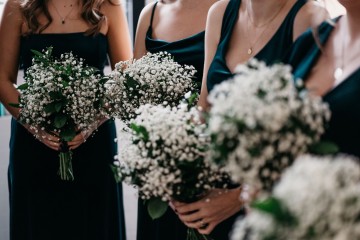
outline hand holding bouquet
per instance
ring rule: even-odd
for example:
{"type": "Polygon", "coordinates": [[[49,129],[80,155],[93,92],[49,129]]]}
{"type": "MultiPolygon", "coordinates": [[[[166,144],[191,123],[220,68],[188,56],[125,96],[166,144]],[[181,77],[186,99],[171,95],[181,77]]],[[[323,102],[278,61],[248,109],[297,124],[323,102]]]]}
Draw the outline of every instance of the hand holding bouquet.
{"type": "Polygon", "coordinates": [[[71,161],[72,154],[67,145],[80,131],[92,131],[97,123],[102,112],[102,108],[105,89],[105,83],[107,79],[99,75],[97,70],[91,67],[85,65],[82,59],[78,59],[71,53],[62,54],[59,59],[55,59],[52,55],[52,48],[48,48],[43,53],[34,51],[33,65],[28,68],[25,77],[26,83],[18,87],[20,94],[18,107],[21,108],[19,119],[22,123],[29,125],[33,133],[38,137],[42,137],[41,132],[51,133],[61,138],[60,165],[59,173],[62,180],[74,180],[71,161]]]}
{"type": "Polygon", "coordinates": [[[148,201],[148,210],[152,218],[158,218],[164,213],[170,200],[175,200],[183,202],[192,202],[197,200],[210,190],[216,187],[226,187],[227,178],[221,170],[212,168],[211,164],[206,158],[209,138],[202,133],[205,126],[197,121],[198,112],[193,108],[189,110],[186,106],[173,108],[160,106],[143,105],[139,109],[139,115],[131,123],[133,136],[132,140],[133,144],[128,147],[123,147],[119,157],[118,177],[127,183],[135,186],[139,190],[139,194],[141,198],[148,201]]]}
{"type": "Polygon", "coordinates": [[[115,69],[109,76],[110,80],[108,84],[106,105],[110,116],[119,118],[126,122],[136,117],[135,111],[143,104],[161,105],[173,107],[178,105],[186,93],[190,92],[196,92],[196,84],[193,79],[196,71],[192,66],[183,66],[179,64],[172,59],[171,55],[165,52],[161,52],[155,54],[149,53],[139,59],[120,62],[116,64],[115,69]]]}

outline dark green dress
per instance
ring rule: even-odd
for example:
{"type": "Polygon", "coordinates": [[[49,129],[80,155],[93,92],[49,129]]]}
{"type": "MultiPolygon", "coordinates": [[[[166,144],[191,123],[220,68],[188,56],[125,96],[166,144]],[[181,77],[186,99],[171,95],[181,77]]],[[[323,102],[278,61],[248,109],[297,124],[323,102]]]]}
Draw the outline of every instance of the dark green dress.
{"type": "MultiPolygon", "coordinates": [[[[323,139],[332,141],[338,145],[341,152],[353,155],[360,157],[360,83],[360,65],[359,68],[355,71],[346,79],[337,86],[328,92],[323,96],[323,100],[329,104],[332,114],[329,126],[324,135],[323,139]]],[[[293,72],[296,79],[302,79],[306,80],[311,70],[315,65],[321,53],[317,43],[316,43],[312,32],[308,31],[301,36],[295,43],[287,60],[293,67],[293,72]]],[[[319,38],[322,44],[325,45],[334,28],[329,22],[324,22],[318,29],[319,38]]]]}
{"type": "MultiPolygon", "coordinates": [[[[150,25],[145,40],[147,51],[154,53],[162,51],[166,51],[172,54],[175,60],[180,63],[194,66],[197,72],[195,81],[199,82],[199,92],[203,73],[204,55],[204,41],[205,33],[204,31],[183,39],[177,41],[171,42],[152,38],[152,23],[157,3],[155,3],[153,9],[150,25]]],[[[139,200],[138,207],[138,217],[137,240],[186,240],[187,227],[180,221],[178,217],[169,207],[164,216],[156,220],[152,220],[148,215],[146,207],[143,202],[144,201],[139,200]]],[[[234,219],[230,219],[229,223],[221,224],[214,230],[213,236],[215,240],[226,240],[234,219]]]]}
{"type": "MultiPolygon", "coordinates": [[[[117,146],[114,142],[116,135],[115,125],[113,121],[108,121],[99,127],[98,131],[83,144],[73,151],[73,165],[75,181],[62,181],[58,175],[59,163],[58,152],[47,147],[32,136],[24,127],[12,119],[11,131],[9,175],[10,209],[10,240],[125,240],[125,226],[122,199],[122,191],[121,184],[116,183],[109,165],[113,162],[114,156],[117,152],[117,146]]],[[[34,34],[21,38],[20,56],[25,70],[31,65],[33,55],[30,50],[34,49],[40,51],[52,45],[54,55],[58,57],[63,53],[72,51],[75,55],[84,59],[86,64],[98,68],[101,72],[104,67],[108,51],[107,36],[100,34],[93,36],[87,36],[82,33],[71,33],[67,34],[34,34]]]]}
{"type": "MultiPolygon", "coordinates": [[[[230,0],[230,1],[225,11],[222,24],[221,35],[220,41],[213,60],[209,68],[207,79],[207,88],[209,93],[216,84],[220,83],[225,80],[229,79],[234,75],[227,66],[225,58],[234,27],[238,18],[239,9],[241,4],[241,0],[230,0]]],[[[294,21],[298,12],[307,1],[305,0],[298,0],[291,9],[285,18],[283,22],[276,32],[267,44],[256,54],[255,58],[264,61],[269,65],[276,62],[281,62],[287,53],[293,42],[293,31],[294,21]]]]}

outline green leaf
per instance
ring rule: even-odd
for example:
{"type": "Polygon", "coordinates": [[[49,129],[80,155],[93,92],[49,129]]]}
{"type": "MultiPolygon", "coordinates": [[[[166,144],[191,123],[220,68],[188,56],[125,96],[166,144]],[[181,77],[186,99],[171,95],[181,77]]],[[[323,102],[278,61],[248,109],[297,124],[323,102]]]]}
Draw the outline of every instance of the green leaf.
{"type": "Polygon", "coordinates": [[[56,92],[52,91],[53,92],[49,92],[49,96],[54,100],[62,99],[63,97],[61,93],[60,92],[56,92]]]}
{"type": "Polygon", "coordinates": [[[336,144],[329,141],[321,141],[311,146],[309,152],[310,150],[310,153],[321,155],[326,155],[331,154],[329,155],[335,154],[339,152],[339,148],[336,144]]]}
{"type": "Polygon", "coordinates": [[[296,224],[296,219],[289,211],[281,202],[281,201],[274,197],[270,197],[270,198],[260,201],[256,201],[251,204],[252,208],[253,208],[271,215],[272,216],[280,223],[291,226],[296,224]]]}
{"type": "Polygon", "coordinates": [[[19,103],[9,103],[8,105],[15,108],[21,108],[19,103]]]}
{"type": "Polygon", "coordinates": [[[33,49],[31,49],[31,52],[36,56],[40,57],[44,57],[44,54],[43,53],[33,49]]]}
{"type": "Polygon", "coordinates": [[[71,141],[72,140],[73,140],[76,135],[76,133],[75,129],[71,128],[64,128],[66,129],[62,129],[60,133],[60,138],[67,142],[71,141]]]}
{"type": "Polygon", "coordinates": [[[164,215],[168,207],[168,203],[163,201],[159,198],[151,198],[147,203],[147,209],[150,216],[153,220],[156,219],[157,219],[164,215]]]}
{"type": "Polygon", "coordinates": [[[66,81],[62,81],[63,88],[64,87],[68,87],[69,85],[70,84],[66,81]]]}
{"type": "Polygon", "coordinates": [[[63,104],[62,102],[57,102],[56,104],[55,102],[55,107],[54,107],[56,112],[60,112],[61,108],[62,110],[63,104]]]}
{"type": "Polygon", "coordinates": [[[25,83],[20,85],[16,88],[19,90],[25,90],[29,87],[28,83],[25,83]]]}
{"type": "Polygon", "coordinates": [[[59,114],[55,116],[54,122],[54,126],[59,129],[63,127],[66,124],[67,120],[67,116],[63,114],[59,114]]]}
{"type": "Polygon", "coordinates": [[[55,105],[55,103],[53,102],[48,104],[47,104],[44,109],[45,112],[51,114],[56,112],[55,105]]]}
{"type": "Polygon", "coordinates": [[[110,167],[114,175],[115,181],[118,183],[120,183],[122,180],[119,175],[118,172],[118,166],[114,165],[115,164],[110,164],[110,167]]]}
{"type": "Polygon", "coordinates": [[[145,141],[148,141],[149,139],[149,134],[147,130],[144,126],[133,124],[135,123],[131,123],[130,127],[131,127],[132,131],[133,129],[137,135],[145,141]]]}
{"type": "Polygon", "coordinates": [[[129,87],[127,88],[131,88],[135,89],[138,85],[138,82],[132,78],[128,78],[125,83],[125,86],[129,87]]]}

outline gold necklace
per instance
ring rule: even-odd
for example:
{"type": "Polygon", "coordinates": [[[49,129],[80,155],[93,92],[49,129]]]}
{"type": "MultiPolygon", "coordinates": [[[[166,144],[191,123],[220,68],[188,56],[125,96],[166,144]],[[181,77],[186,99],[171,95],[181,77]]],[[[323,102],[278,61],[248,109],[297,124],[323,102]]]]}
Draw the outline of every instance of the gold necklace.
{"type": "Polygon", "coordinates": [[[345,43],[345,39],[344,35],[346,34],[340,34],[342,37],[341,42],[342,40],[341,50],[341,54],[339,58],[334,58],[340,60],[340,64],[335,68],[333,75],[336,83],[338,83],[340,81],[344,71],[344,59],[345,43]]]}
{"type": "Polygon", "coordinates": [[[248,9],[249,1],[251,0],[248,0],[247,3],[246,7],[247,19],[247,29],[248,35],[247,33],[247,38],[249,45],[247,52],[248,55],[252,55],[253,51],[254,53],[254,48],[264,33],[267,28],[264,28],[264,27],[268,25],[273,21],[275,20],[285,6],[287,2],[287,0],[285,0],[281,7],[279,9],[269,20],[265,21],[265,23],[260,25],[255,25],[250,16],[248,9]],[[252,44],[249,38],[250,27],[249,26],[249,21],[250,21],[254,28],[263,28],[260,34],[256,39],[257,40],[253,43],[252,44]]]}
{"type": "MultiPolygon", "coordinates": [[[[73,4],[71,4],[69,5],[71,9],[70,10],[64,17],[62,16],[53,2],[54,1],[50,1],[54,8],[56,12],[60,18],[62,24],[65,24],[65,21],[69,16],[73,10],[74,8],[73,9],[73,4]]],[[[68,5],[63,6],[65,7],[68,5]]]]}

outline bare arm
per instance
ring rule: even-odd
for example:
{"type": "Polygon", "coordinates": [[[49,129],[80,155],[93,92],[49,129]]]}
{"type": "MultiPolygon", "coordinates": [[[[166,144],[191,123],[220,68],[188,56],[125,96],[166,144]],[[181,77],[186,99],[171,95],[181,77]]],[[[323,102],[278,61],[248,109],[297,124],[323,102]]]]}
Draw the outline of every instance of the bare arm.
{"type": "Polygon", "coordinates": [[[134,59],[138,59],[145,55],[147,52],[146,48],[145,43],[146,34],[150,24],[151,19],[151,15],[154,4],[148,4],[142,11],[140,15],[137,28],[135,37],[134,50],[134,59]]]}
{"type": "Polygon", "coordinates": [[[6,3],[2,18],[0,25],[0,94],[0,100],[11,114],[14,118],[18,118],[19,113],[19,109],[9,106],[9,103],[18,103],[18,99],[19,93],[15,87],[17,77],[19,60],[20,45],[21,31],[22,20],[22,16],[19,4],[14,0],[10,0],[6,2],[6,3]]]}
{"type": "Polygon", "coordinates": [[[207,85],[207,78],[209,67],[215,55],[220,39],[222,23],[223,16],[226,8],[229,1],[228,0],[224,0],[216,3],[209,9],[206,25],[205,36],[205,58],[203,76],[200,97],[198,104],[199,107],[206,111],[210,107],[207,98],[208,94],[207,85]]]}
{"type": "Polygon", "coordinates": [[[105,15],[107,19],[108,27],[107,37],[109,45],[109,54],[112,70],[116,63],[120,61],[129,60],[132,56],[131,45],[131,41],[127,21],[122,4],[118,5],[114,5],[108,2],[105,2],[102,10],[105,15]]]}
{"type": "Polygon", "coordinates": [[[315,1],[308,1],[299,11],[295,19],[294,24],[293,39],[294,41],[304,32],[309,28],[318,26],[320,23],[329,18],[329,14],[325,8],[315,1]]]}
{"type": "MultiPolygon", "coordinates": [[[[18,103],[19,93],[15,87],[17,77],[20,51],[21,28],[23,22],[21,10],[19,4],[16,0],[10,0],[6,3],[0,26],[0,96],[0,100],[4,105],[13,117],[17,119],[19,116],[19,109],[9,106],[9,103],[18,103]]],[[[53,150],[59,150],[59,138],[44,131],[40,130],[36,134],[35,130],[26,125],[23,126],[31,133],[41,136],[38,140],[53,150]]]]}

